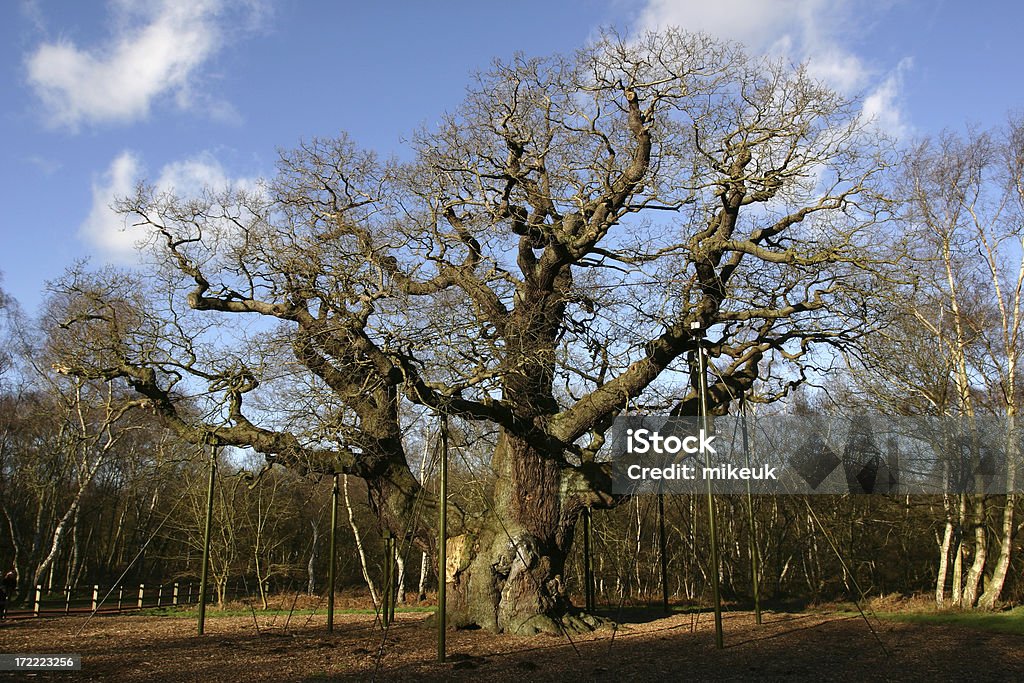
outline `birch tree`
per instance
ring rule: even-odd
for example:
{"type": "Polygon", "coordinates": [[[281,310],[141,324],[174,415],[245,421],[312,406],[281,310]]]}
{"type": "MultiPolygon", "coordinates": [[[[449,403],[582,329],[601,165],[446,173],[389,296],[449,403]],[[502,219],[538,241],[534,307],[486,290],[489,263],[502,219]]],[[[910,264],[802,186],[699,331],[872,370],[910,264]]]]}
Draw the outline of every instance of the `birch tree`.
{"type": "Polygon", "coordinates": [[[1006,419],[1006,495],[996,498],[962,492],[944,496],[944,517],[939,541],[935,598],[938,605],[951,604],[991,608],[1000,598],[1009,568],[1013,545],[1019,434],[1015,423],[1021,400],[1020,369],[1024,340],[1024,223],[1022,219],[1022,179],[1024,172],[1024,136],[1021,119],[1011,119],[1005,127],[989,132],[973,130],[961,135],[949,132],[919,142],[909,151],[901,184],[908,232],[916,239],[917,286],[907,297],[894,299],[901,312],[898,323],[887,334],[880,353],[870,356],[877,377],[868,383],[897,411],[957,417],[969,428],[985,415],[1006,419]],[[995,535],[988,530],[993,510],[998,518],[995,535]]]}

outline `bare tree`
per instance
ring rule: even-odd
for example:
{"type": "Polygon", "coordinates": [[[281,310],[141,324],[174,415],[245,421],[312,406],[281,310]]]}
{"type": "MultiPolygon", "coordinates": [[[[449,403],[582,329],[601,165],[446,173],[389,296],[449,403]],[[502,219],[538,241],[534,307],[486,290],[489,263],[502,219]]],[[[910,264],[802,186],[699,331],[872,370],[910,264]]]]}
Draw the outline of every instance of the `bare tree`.
{"type": "Polygon", "coordinates": [[[102,465],[115,451],[115,447],[131,427],[123,424],[125,415],[139,405],[138,401],[120,401],[108,383],[106,394],[94,398],[97,402],[91,405],[86,396],[92,387],[84,387],[82,380],[77,380],[51,404],[56,409],[50,418],[57,418],[55,439],[63,465],[69,470],[66,482],[69,486],[68,496],[58,504],[64,509],[59,510],[55,525],[49,535],[48,547],[34,570],[33,584],[41,584],[45,574],[51,567],[66,538],[67,533],[77,519],[83,497],[102,465]]]}
{"type": "Polygon", "coordinates": [[[279,175],[259,193],[231,191],[185,200],[144,187],[118,207],[154,236],[162,263],[153,272],[152,300],[135,308],[146,321],[129,329],[100,310],[71,324],[103,330],[111,345],[68,360],[80,376],[124,380],[148,400],[187,441],[252,447],[272,461],[307,471],[340,472],[364,478],[379,521],[402,539],[410,530],[423,548],[432,546],[430,500],[413,473],[403,443],[402,405],[415,404],[497,430],[487,510],[464,517],[456,507],[449,610],[453,623],[519,633],[586,627],[588,620],[572,616],[562,575],[578,516],[584,508],[614,506],[608,464],[595,460],[612,420],[631,404],[694,412],[696,348],[705,330],[714,364],[710,397],[719,410],[761,380],[760,395],[767,401],[805,380],[809,367],[831,361],[827,349],[852,345],[881,317],[871,298],[884,239],[879,185],[889,163],[885,145],[858,116],[858,106],[785,64],[747,57],[738,47],[674,30],[629,42],[609,34],[574,55],[504,62],[475,78],[464,101],[435,128],[414,135],[412,162],[381,161],[346,138],[313,140],[281,156],[279,175]],[[179,409],[178,396],[206,392],[206,417],[179,409]],[[318,397],[314,420],[291,419],[312,394],[318,397]],[[277,324],[239,329],[215,326],[262,317],[277,324]]]}
{"type": "MultiPolygon", "coordinates": [[[[1015,423],[1021,400],[1020,366],[1024,345],[1024,262],[1021,255],[1024,226],[1022,122],[1012,117],[1005,127],[990,131],[968,130],[966,134],[945,133],[916,143],[906,157],[898,186],[907,234],[914,243],[915,277],[914,287],[893,290],[894,323],[862,354],[863,368],[856,373],[859,388],[867,389],[875,403],[895,413],[956,417],[970,430],[987,417],[1005,418],[1006,495],[1000,497],[955,492],[944,495],[935,587],[936,604],[991,608],[1001,597],[1013,548],[1019,432],[1015,423]],[[993,514],[998,515],[998,532],[992,534],[993,514]]],[[[973,447],[968,454],[974,472],[979,472],[979,453],[973,447]]],[[[938,448],[948,448],[951,434],[937,434],[938,448]]],[[[958,478],[945,463],[947,480],[958,478]]],[[[975,491],[984,491],[981,481],[975,483],[975,491]]]]}
{"type": "MultiPolygon", "coordinates": [[[[62,376],[59,362],[50,367],[51,361],[64,355],[67,333],[53,321],[75,316],[78,298],[58,295],[49,299],[41,329],[37,331],[21,316],[11,333],[10,346],[18,350],[21,369],[19,380],[21,395],[29,400],[15,400],[12,418],[22,412],[23,427],[33,423],[22,437],[31,436],[11,455],[20,461],[18,467],[37,476],[19,477],[21,484],[28,483],[35,493],[36,509],[32,547],[31,583],[53,585],[55,562],[70,535],[72,542],[71,556],[67,567],[69,575],[73,574],[79,548],[77,526],[83,501],[95,478],[106,462],[122,448],[131,449],[131,433],[144,428],[132,419],[136,410],[146,404],[146,400],[128,391],[123,383],[62,376]]],[[[6,504],[4,509],[9,525],[14,526],[6,504]]],[[[75,343],[89,343],[89,339],[76,339],[75,343]]]]}
{"type": "Polygon", "coordinates": [[[989,567],[988,499],[980,494],[947,501],[947,520],[941,548],[936,598],[942,604],[948,553],[953,552],[953,603],[991,608],[1000,597],[1008,570],[1013,541],[1016,492],[1017,435],[1015,422],[1020,403],[1019,365],[1024,348],[1024,261],[1020,255],[1024,237],[1024,128],[1020,120],[1011,120],[1005,129],[989,133],[970,131],[965,137],[946,132],[939,139],[922,141],[910,155],[907,172],[910,216],[933,251],[929,256],[939,267],[934,278],[924,280],[914,310],[920,325],[945,345],[953,399],[934,404],[947,414],[961,415],[973,422],[981,412],[1006,418],[1007,489],[1002,501],[995,564],[989,567]],[[961,561],[966,540],[953,532],[969,526],[972,532],[970,567],[962,574],[961,561]],[[983,593],[980,586],[986,571],[991,573],[983,593]]]}
{"type": "Polygon", "coordinates": [[[293,568],[289,562],[284,561],[283,549],[295,533],[295,517],[303,511],[297,506],[285,505],[293,498],[289,489],[297,485],[299,481],[289,480],[281,473],[272,468],[262,472],[249,488],[250,492],[244,507],[246,518],[246,525],[251,542],[253,568],[263,609],[269,609],[269,587],[271,579],[291,573],[293,568]]]}

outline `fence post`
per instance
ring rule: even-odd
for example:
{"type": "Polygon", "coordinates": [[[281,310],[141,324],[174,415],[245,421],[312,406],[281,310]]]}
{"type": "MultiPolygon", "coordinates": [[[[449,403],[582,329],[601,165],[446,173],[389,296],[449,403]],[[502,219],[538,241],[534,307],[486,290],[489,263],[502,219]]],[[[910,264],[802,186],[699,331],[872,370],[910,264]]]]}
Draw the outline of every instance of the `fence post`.
{"type": "Polygon", "coordinates": [[[172,605],[177,606],[179,602],[179,586],[178,582],[173,582],[172,601],[172,605]]]}
{"type": "Polygon", "coordinates": [[[117,604],[118,612],[122,611],[123,595],[124,588],[122,584],[118,586],[118,600],[117,604]]]}
{"type": "Polygon", "coordinates": [[[65,615],[69,614],[70,609],[71,593],[71,586],[67,585],[65,588],[66,601],[65,604],[65,615]]]}
{"type": "Polygon", "coordinates": [[[139,584],[138,603],[138,609],[143,609],[144,593],[144,584],[139,584]]]}
{"type": "Polygon", "coordinates": [[[41,586],[37,584],[35,587],[34,602],[34,616],[40,616],[40,611],[41,595],[42,591],[41,586]]]}
{"type": "Polygon", "coordinates": [[[161,607],[162,599],[162,591],[163,585],[159,583],[158,587],[157,602],[156,604],[157,608],[161,607]]]}
{"type": "Polygon", "coordinates": [[[99,589],[98,585],[93,585],[92,597],[91,608],[93,612],[97,612],[99,602],[98,601],[98,597],[99,589]]]}

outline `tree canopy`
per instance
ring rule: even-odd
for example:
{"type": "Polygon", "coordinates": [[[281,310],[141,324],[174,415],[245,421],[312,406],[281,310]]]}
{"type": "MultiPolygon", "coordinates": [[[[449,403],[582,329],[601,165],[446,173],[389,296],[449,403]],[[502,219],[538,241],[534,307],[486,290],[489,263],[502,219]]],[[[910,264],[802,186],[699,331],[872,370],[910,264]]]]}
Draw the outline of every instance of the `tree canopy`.
{"type": "Polygon", "coordinates": [[[805,380],[815,366],[832,362],[828,349],[851,346],[887,315],[875,296],[893,254],[887,246],[889,143],[861,116],[858,102],[844,98],[796,68],[699,35],[672,30],[628,41],[610,33],[574,54],[500,62],[474,78],[463,101],[434,126],[411,136],[411,160],[382,159],[344,136],[309,140],[280,155],[277,176],[256,190],[231,189],[188,198],[141,187],[117,206],[151,242],[157,262],[142,279],[75,270],[57,286],[64,304],[54,323],[85,344],[68,344],[58,362],[71,375],[127,382],[181,436],[198,443],[252,447],[270,460],[303,470],[350,473],[365,479],[382,523],[398,533],[416,529],[415,501],[423,495],[402,443],[414,407],[493,427],[500,434],[492,460],[494,506],[488,519],[464,520],[468,560],[449,577],[464,622],[517,633],[541,629],[568,605],[557,580],[579,511],[615,504],[606,467],[596,455],[615,416],[637,407],[693,413],[697,382],[695,351],[703,339],[711,359],[710,399],[721,411],[742,394],[769,401],[805,380]]]}

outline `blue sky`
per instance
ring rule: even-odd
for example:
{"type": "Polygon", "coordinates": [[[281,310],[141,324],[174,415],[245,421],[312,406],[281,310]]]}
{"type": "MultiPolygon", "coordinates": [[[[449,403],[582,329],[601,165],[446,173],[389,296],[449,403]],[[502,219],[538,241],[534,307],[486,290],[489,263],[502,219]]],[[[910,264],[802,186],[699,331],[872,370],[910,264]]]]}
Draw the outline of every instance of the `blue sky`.
{"type": "Polygon", "coordinates": [[[188,192],[207,184],[247,183],[272,172],[277,149],[294,146],[300,139],[348,132],[360,145],[402,155],[402,138],[421,125],[432,125],[443,111],[458,104],[470,74],[518,51],[533,55],[572,51],[608,25],[628,34],[671,23],[746,43],[750,49],[807,62],[814,73],[845,93],[859,95],[880,126],[905,141],[949,127],[998,125],[1009,112],[1023,109],[1019,29],[1024,23],[1024,5],[1014,2],[964,2],[877,0],[578,0],[566,2],[322,2],[291,0],[174,0],[88,2],[21,0],[0,7],[0,78],[5,96],[0,104],[0,178],[6,210],[0,216],[0,267],[4,287],[31,313],[39,306],[45,281],[56,277],[76,259],[89,258],[94,265],[132,262],[130,243],[107,206],[141,179],[188,192]]]}

